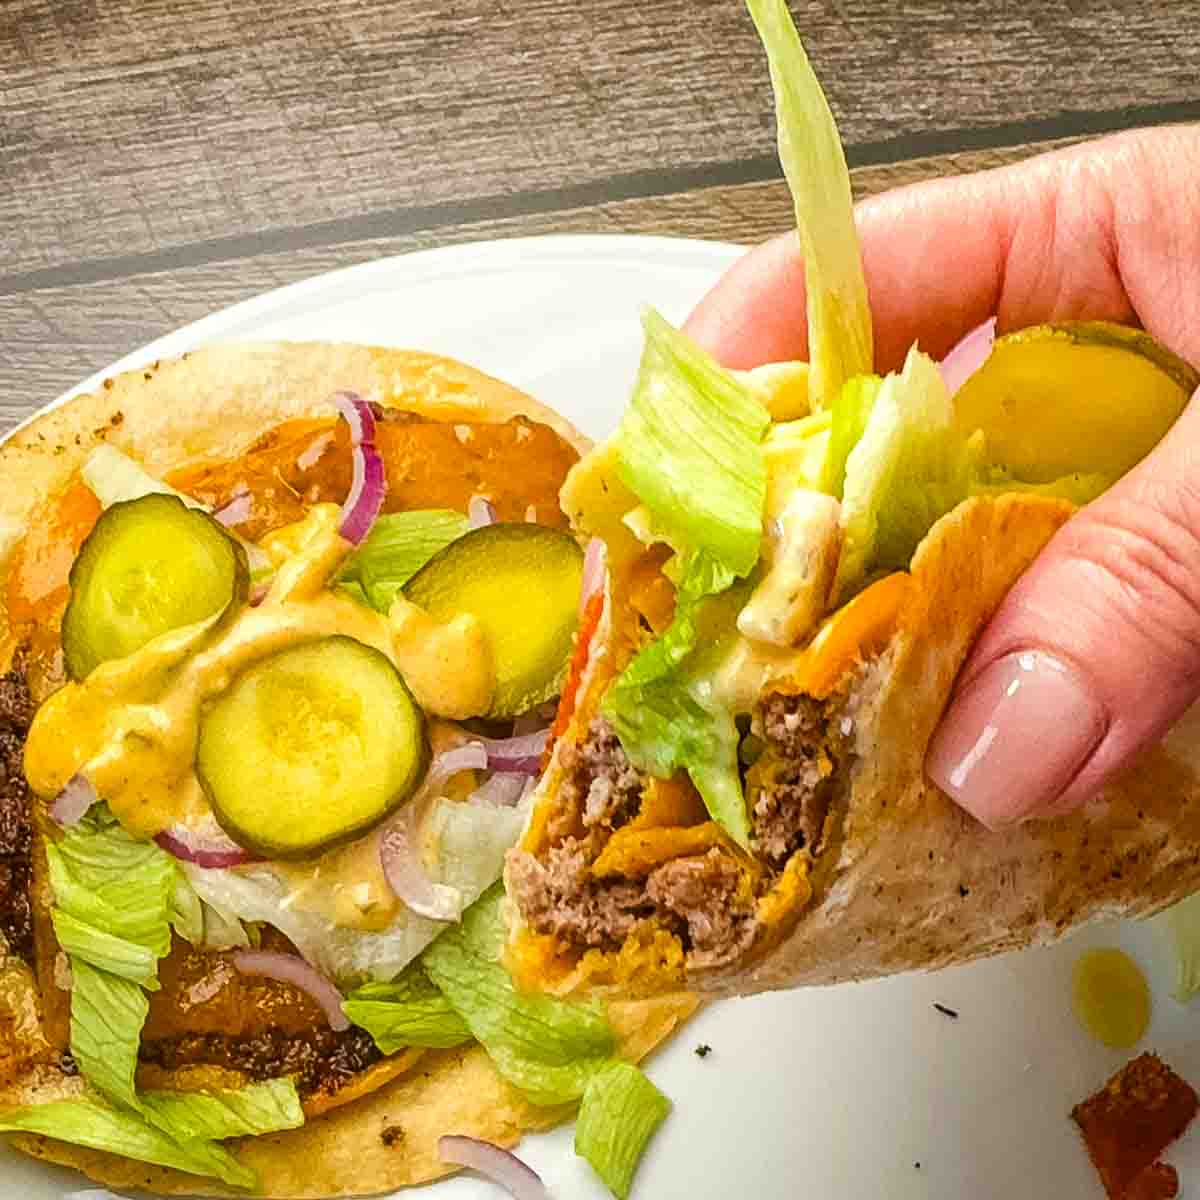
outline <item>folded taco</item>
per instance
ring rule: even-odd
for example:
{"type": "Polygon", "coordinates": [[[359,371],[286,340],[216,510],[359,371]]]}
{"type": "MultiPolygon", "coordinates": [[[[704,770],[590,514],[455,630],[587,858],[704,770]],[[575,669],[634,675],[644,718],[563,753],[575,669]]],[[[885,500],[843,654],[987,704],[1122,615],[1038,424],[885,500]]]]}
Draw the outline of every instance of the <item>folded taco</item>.
{"type": "Polygon", "coordinates": [[[119,377],[37,418],[0,445],[3,672],[0,682],[0,930],[0,1127],[23,1149],[111,1184],[169,1193],[256,1189],[278,1196],[364,1195],[439,1176],[465,1160],[486,1168],[525,1131],[557,1123],[582,1100],[579,1149],[622,1195],[641,1149],[667,1102],[632,1065],[692,1010],[692,999],[581,1006],[520,997],[500,965],[502,856],[519,836],[572,647],[584,558],[558,507],[557,492],[585,443],[567,423],[525,395],[466,366],[427,354],[301,343],[214,347],[119,377]]]}
{"type": "Polygon", "coordinates": [[[562,993],[598,988],[742,993],[931,968],[1053,939],[1094,916],[1148,913],[1200,887],[1200,782],[1195,735],[1182,726],[1080,812],[997,835],[976,824],[923,776],[925,750],[971,644],[1004,595],[1076,506],[1095,497],[1153,448],[1182,409],[1200,377],[1142,332],[1102,323],[1066,323],[994,335],[994,321],[974,332],[940,365],[914,346],[898,372],[874,374],[871,321],[845,163],[834,123],[782,0],[750,0],[775,81],[781,159],[792,188],[805,267],[811,361],[727,372],[652,311],[634,394],[617,432],[573,467],[563,492],[564,508],[608,568],[594,592],[530,826],[506,865],[511,967],[525,983],[562,993]]]}

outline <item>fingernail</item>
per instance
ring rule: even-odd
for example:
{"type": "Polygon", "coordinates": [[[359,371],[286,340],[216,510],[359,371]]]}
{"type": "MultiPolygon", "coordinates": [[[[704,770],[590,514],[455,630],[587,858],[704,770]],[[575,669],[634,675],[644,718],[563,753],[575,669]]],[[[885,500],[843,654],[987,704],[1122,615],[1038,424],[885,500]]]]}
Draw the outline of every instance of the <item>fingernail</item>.
{"type": "Polygon", "coordinates": [[[985,825],[998,829],[1048,808],[1066,788],[1104,737],[1107,725],[1106,711],[1073,669],[1040,650],[1009,653],[982,670],[954,699],[931,743],[925,768],[933,782],[985,825]]]}

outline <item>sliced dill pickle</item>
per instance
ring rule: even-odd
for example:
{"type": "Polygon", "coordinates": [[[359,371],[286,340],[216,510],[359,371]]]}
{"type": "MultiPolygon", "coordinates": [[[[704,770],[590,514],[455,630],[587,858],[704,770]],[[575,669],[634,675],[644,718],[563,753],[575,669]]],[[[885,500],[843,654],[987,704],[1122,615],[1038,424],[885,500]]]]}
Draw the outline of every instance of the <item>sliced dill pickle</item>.
{"type": "Polygon", "coordinates": [[[384,654],[348,636],[336,635],[281,651],[249,668],[201,715],[195,768],[220,824],[239,844],[268,858],[305,858],[367,831],[410,797],[423,777],[429,756],[423,716],[395,667],[384,654]]]}
{"type": "Polygon", "coordinates": [[[248,575],[245,552],[214,519],[170,495],[152,494],[110,506],[100,517],[83,544],[69,574],[70,598],[63,618],[62,637],[66,667],[75,680],[83,679],[99,664],[131,655],[160,635],[225,612],[247,596],[248,575]]]}
{"type": "Polygon", "coordinates": [[[561,686],[572,650],[582,578],[583,551],[568,534],[544,526],[526,523],[496,523],[468,532],[434,556],[404,587],[404,596],[443,623],[465,612],[474,616],[488,633],[497,675],[489,717],[515,717],[553,697],[561,686]]]}
{"type": "Polygon", "coordinates": [[[1080,321],[1030,327],[999,337],[988,359],[963,385],[955,397],[956,423],[966,435],[983,428],[990,460],[1019,480],[1043,484],[1074,473],[1099,474],[1114,480],[1142,459],[1162,438],[1184,408],[1200,381],[1196,370],[1141,331],[1106,322],[1080,321]]]}

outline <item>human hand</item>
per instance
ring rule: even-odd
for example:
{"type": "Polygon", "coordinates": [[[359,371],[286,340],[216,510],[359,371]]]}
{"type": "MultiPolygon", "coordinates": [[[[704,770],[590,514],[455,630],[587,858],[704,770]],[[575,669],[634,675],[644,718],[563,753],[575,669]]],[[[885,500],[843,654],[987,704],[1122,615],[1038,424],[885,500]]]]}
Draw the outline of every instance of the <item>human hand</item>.
{"type": "MultiPolygon", "coordinates": [[[[996,827],[1077,807],[1143,747],[1159,738],[1200,694],[1200,391],[1166,438],[1118,484],[1067,522],[1004,601],[973,649],[927,757],[926,770],[937,785],[985,824],[996,827]]],[[[967,331],[995,313],[1001,331],[1054,320],[1102,319],[1139,324],[1192,365],[1200,364],[1200,125],[1123,134],[975,176],[932,181],[870,199],[856,209],[880,371],[896,369],[913,341],[939,358],[967,331]]],[[[732,267],[690,316],[685,329],[727,366],[736,368],[806,357],[805,289],[796,237],[788,234],[754,249],[732,267]]]]}

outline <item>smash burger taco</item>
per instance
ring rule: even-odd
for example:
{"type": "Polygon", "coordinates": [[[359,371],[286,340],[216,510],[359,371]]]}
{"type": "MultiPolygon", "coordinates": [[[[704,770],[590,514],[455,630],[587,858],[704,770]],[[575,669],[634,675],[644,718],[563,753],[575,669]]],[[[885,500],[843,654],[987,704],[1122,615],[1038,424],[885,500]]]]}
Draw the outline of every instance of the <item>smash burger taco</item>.
{"type": "Polygon", "coordinates": [[[0,1125],[20,1148],[112,1184],[172,1193],[254,1188],[279,1197],[366,1194],[436,1177],[465,1161],[508,1179],[520,1168],[499,1149],[581,1107],[577,1146],[620,1195],[668,1102],[632,1065],[693,1009],[690,998],[584,1007],[518,995],[498,961],[503,934],[496,880],[524,821],[576,625],[584,556],[558,508],[557,490],[585,444],[568,424],[518,391],[465,366],[429,355],[346,345],[218,346],[117,378],[24,426],[0,447],[3,675],[0,679],[0,929],[0,1125]]]}
{"type": "Polygon", "coordinates": [[[651,311],[635,393],[618,431],[571,470],[562,497],[576,531],[599,539],[607,558],[608,583],[589,603],[576,686],[566,692],[558,736],[522,845],[508,859],[510,962],[523,983],[564,994],[608,987],[650,994],[684,986],[719,994],[833,982],[943,965],[1053,939],[1091,917],[1149,913],[1200,888],[1200,797],[1195,734],[1180,728],[1078,813],[996,834],[978,825],[923,776],[925,750],[971,644],[1004,595],[1074,508],[1102,491],[1154,447],[1200,381],[1195,371],[1138,331],[1092,322],[1018,330],[994,341],[994,322],[976,331],[940,366],[914,345],[899,372],[873,374],[872,331],[846,167],[833,120],[782,0],[751,0],[776,87],[780,156],[793,191],[805,264],[811,362],[727,372],[651,311]]]}

